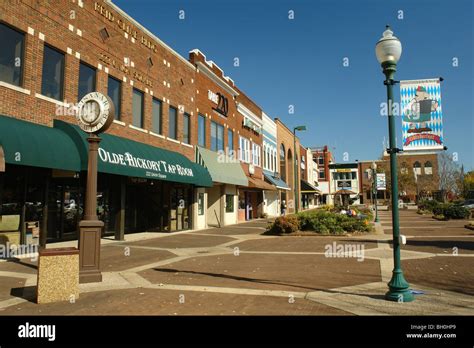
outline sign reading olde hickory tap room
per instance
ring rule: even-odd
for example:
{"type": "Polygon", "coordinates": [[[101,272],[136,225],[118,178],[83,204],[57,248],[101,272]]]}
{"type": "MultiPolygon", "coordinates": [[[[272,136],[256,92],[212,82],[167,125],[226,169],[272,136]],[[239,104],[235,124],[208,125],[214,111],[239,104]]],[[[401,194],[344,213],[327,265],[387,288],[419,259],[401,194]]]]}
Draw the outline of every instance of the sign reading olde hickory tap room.
{"type": "MultiPolygon", "coordinates": [[[[174,156],[168,156],[165,152],[159,158],[154,154],[150,153],[150,147],[130,140],[104,134],[100,136],[104,138],[98,150],[98,156],[100,160],[99,167],[99,171],[111,172],[108,170],[103,170],[108,166],[114,166],[117,174],[128,172],[136,174],[136,169],[140,172],[138,176],[142,176],[158,179],[165,179],[169,176],[174,177],[194,177],[193,169],[188,166],[177,158],[166,158],[174,156]]],[[[79,127],[85,132],[94,134],[105,131],[113,121],[114,117],[114,107],[112,102],[109,97],[97,92],[92,92],[83,97],[78,106],[77,119],[79,127]]]]}

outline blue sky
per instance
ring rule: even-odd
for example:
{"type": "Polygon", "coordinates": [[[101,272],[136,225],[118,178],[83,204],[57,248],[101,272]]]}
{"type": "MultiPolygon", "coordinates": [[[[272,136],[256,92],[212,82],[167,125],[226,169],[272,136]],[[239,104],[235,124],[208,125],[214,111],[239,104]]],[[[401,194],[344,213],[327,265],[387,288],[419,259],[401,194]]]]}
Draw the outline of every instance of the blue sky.
{"type": "MultiPolygon", "coordinates": [[[[395,79],[402,80],[431,78],[441,76],[445,79],[441,86],[444,120],[444,139],[449,153],[456,153],[466,169],[474,169],[473,62],[473,4],[471,0],[254,0],[114,0],[115,3],[186,58],[190,49],[198,48],[224,70],[225,74],[233,78],[237,85],[272,117],[279,117],[290,127],[305,124],[309,130],[299,134],[304,146],[330,145],[338,161],[342,161],[344,152],[348,153],[350,161],[378,158],[382,151],[382,143],[388,132],[386,117],[380,116],[380,103],[385,101],[386,92],[380,67],[375,57],[374,46],[388,23],[402,42],[403,52],[395,79]],[[289,10],[294,10],[294,20],[287,19],[289,10]],[[234,67],[234,57],[239,57],[240,67],[234,67]],[[344,57],[349,58],[349,67],[342,66],[344,57]],[[288,114],[289,105],[294,105],[295,114],[288,114]],[[184,10],[185,20],[179,19],[179,10],[184,10]],[[453,67],[453,57],[458,58],[458,67],[453,67]],[[399,19],[399,10],[403,10],[403,19],[399,19]]],[[[398,143],[401,148],[401,119],[397,118],[398,143]]],[[[399,100],[398,85],[395,90],[395,99],[399,100]]]]}

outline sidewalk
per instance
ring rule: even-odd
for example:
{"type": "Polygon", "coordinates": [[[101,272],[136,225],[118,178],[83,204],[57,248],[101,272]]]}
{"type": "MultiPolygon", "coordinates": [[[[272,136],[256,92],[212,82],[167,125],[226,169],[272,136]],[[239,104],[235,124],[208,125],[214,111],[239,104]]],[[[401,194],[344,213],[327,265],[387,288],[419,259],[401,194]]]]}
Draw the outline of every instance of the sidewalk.
{"type": "MultiPolygon", "coordinates": [[[[0,315],[53,314],[81,315],[90,314],[173,315],[223,314],[228,315],[264,314],[273,315],[474,315],[474,298],[468,289],[457,289],[453,283],[462,279],[468,283],[473,273],[457,274],[445,284],[430,286],[423,277],[412,271],[405,273],[412,288],[423,291],[424,295],[415,295],[416,301],[409,303],[396,303],[383,300],[393,265],[390,235],[380,232],[388,228],[387,217],[381,215],[382,223],[373,234],[358,236],[316,236],[282,237],[262,235],[267,223],[263,220],[218,228],[167,234],[146,233],[126,236],[126,241],[103,240],[101,262],[104,282],[80,285],[81,294],[75,303],[66,302],[44,305],[32,303],[36,279],[35,264],[24,260],[24,264],[6,262],[0,265],[0,315]],[[326,257],[326,248],[332,244],[363,247],[364,260],[358,260],[346,253],[341,257],[326,257]],[[12,296],[9,290],[13,287],[18,288],[12,296]]],[[[420,250],[415,246],[412,250],[402,249],[403,263],[435,259],[441,259],[447,255],[420,250]]],[[[466,267],[471,267],[474,254],[463,253],[458,259],[466,267]]],[[[427,267],[422,273],[439,274],[439,269],[427,267]]]]}

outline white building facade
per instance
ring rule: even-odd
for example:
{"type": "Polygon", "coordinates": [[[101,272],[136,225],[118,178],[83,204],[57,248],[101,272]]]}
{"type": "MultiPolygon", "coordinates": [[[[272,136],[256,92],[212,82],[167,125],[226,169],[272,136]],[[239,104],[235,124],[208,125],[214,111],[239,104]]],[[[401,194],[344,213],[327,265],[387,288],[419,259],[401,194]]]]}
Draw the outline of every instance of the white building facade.
{"type": "Polygon", "coordinates": [[[329,165],[330,177],[330,203],[336,205],[341,205],[346,206],[354,204],[356,205],[360,203],[359,167],[357,163],[336,163],[329,165]]]}

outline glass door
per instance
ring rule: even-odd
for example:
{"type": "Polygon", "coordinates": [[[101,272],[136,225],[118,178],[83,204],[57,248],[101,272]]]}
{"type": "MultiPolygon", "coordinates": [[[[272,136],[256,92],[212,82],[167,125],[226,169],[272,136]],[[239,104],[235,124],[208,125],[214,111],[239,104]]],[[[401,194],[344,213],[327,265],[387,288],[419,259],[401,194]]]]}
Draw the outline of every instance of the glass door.
{"type": "Polygon", "coordinates": [[[170,231],[179,231],[189,229],[191,224],[190,221],[189,211],[190,195],[190,189],[185,187],[180,187],[176,188],[171,188],[170,203],[170,231]]]}

